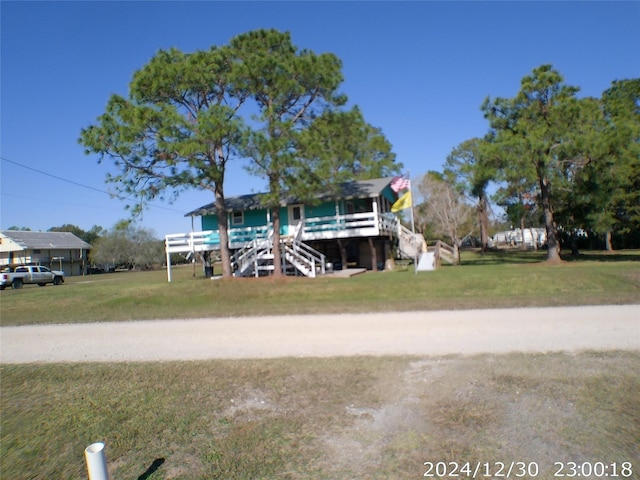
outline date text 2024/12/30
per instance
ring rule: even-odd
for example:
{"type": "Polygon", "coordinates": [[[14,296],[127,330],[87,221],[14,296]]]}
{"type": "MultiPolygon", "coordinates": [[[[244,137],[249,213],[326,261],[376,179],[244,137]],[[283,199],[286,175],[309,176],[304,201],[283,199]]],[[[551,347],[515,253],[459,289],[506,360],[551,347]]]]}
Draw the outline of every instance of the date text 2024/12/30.
{"type": "MultiPolygon", "coordinates": [[[[509,462],[424,462],[424,477],[493,478],[534,478],[539,475],[540,469],[537,462],[513,461],[509,462]]],[[[554,462],[553,469],[553,478],[575,478],[595,476],[599,478],[631,478],[633,474],[633,466],[631,462],[609,462],[598,461],[594,462],[554,462]]]]}

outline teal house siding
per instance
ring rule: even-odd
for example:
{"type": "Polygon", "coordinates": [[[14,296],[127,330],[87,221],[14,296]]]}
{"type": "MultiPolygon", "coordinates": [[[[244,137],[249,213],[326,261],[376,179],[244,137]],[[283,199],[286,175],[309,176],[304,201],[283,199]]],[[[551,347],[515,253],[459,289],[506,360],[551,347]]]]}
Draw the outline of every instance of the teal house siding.
{"type": "MultiPolygon", "coordinates": [[[[228,230],[229,240],[231,244],[244,243],[250,242],[256,238],[266,236],[267,224],[267,214],[266,210],[246,210],[241,212],[243,216],[239,219],[234,216],[234,212],[228,212],[228,230]],[[238,222],[242,223],[233,223],[238,222]]],[[[219,225],[218,220],[216,215],[204,215],[202,218],[202,231],[214,231],[207,238],[207,243],[220,245],[219,225]]]]}
{"type": "Polygon", "coordinates": [[[390,187],[389,185],[382,190],[381,195],[387,199],[391,204],[395,202],[397,197],[396,196],[396,195],[390,187]]]}
{"type": "MultiPolygon", "coordinates": [[[[325,218],[322,224],[327,225],[326,217],[334,217],[336,213],[336,203],[338,215],[347,215],[351,213],[367,212],[372,210],[372,200],[368,198],[356,198],[348,200],[332,200],[310,205],[298,204],[303,210],[302,216],[309,227],[314,228],[313,218],[325,218]]],[[[248,234],[242,230],[267,227],[269,217],[266,209],[242,210],[242,223],[234,224],[233,212],[228,212],[229,237],[231,241],[249,241],[253,238],[244,238],[248,234]]],[[[217,215],[203,215],[201,219],[202,231],[215,231],[209,238],[209,243],[219,243],[219,236],[217,232],[219,228],[217,215]]],[[[293,233],[296,222],[292,222],[289,206],[281,206],[280,211],[280,234],[285,236],[293,233]]],[[[393,201],[393,192],[387,188],[391,201],[393,201]]]]}
{"type": "Polygon", "coordinates": [[[206,215],[201,217],[201,223],[202,229],[203,231],[214,230],[218,230],[219,224],[216,216],[206,215]]]}
{"type": "MultiPolygon", "coordinates": [[[[248,227],[252,227],[265,226],[267,222],[267,214],[266,210],[245,210],[244,213],[244,223],[241,225],[232,225],[232,228],[239,227],[237,228],[248,227]]],[[[230,217],[230,222],[232,221],[230,217]]]]}
{"type": "MultiPolygon", "coordinates": [[[[373,254],[374,242],[381,249],[377,258],[386,258],[397,234],[399,224],[395,215],[389,211],[399,195],[390,188],[391,177],[347,182],[306,204],[294,197],[284,196],[279,210],[280,218],[280,235],[289,241],[294,233],[299,241],[306,242],[310,246],[323,253],[334,262],[369,264],[369,259],[365,262],[360,257],[377,257],[373,254]],[[350,255],[352,251],[362,253],[350,255]]],[[[249,248],[254,240],[268,240],[273,219],[262,203],[262,194],[248,194],[224,198],[228,221],[229,247],[233,251],[249,248]]],[[[189,216],[199,216],[202,230],[200,241],[212,250],[219,248],[220,240],[218,220],[215,214],[215,204],[211,203],[188,213],[189,216]]],[[[177,239],[172,242],[183,241],[177,239]]]]}
{"type": "MultiPolygon", "coordinates": [[[[267,221],[267,215],[266,210],[247,210],[243,212],[242,224],[233,224],[233,213],[228,211],[228,221],[230,229],[239,229],[249,227],[257,227],[266,225],[267,221]]],[[[218,230],[219,226],[217,216],[213,215],[206,215],[202,217],[202,230],[218,230]]]]}
{"type": "Polygon", "coordinates": [[[309,218],[330,216],[336,214],[336,201],[326,202],[321,204],[309,206],[305,206],[305,218],[309,218]]]}

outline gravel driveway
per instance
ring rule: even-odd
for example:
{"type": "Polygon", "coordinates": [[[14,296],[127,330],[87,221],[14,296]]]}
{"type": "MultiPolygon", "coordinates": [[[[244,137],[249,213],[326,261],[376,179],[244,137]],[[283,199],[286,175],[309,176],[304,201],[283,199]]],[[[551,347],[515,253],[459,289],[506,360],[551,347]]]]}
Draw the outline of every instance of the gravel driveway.
{"type": "Polygon", "coordinates": [[[6,327],[0,328],[1,363],[57,362],[105,362],[294,357],[314,357],[368,355],[431,355],[524,352],[577,351],[584,350],[640,350],[640,305],[520,309],[502,309],[323,315],[218,318],[191,320],[171,320],[6,327]]]}

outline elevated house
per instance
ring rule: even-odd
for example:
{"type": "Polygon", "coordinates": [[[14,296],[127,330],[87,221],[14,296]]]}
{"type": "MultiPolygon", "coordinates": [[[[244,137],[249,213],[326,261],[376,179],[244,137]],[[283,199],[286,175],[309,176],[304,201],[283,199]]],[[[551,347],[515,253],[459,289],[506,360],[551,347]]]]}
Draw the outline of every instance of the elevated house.
{"type": "Polygon", "coordinates": [[[51,269],[64,271],[67,276],[82,275],[86,272],[88,251],[92,248],[91,245],[69,232],[49,232],[2,230],[0,234],[0,268],[26,264],[47,266],[51,269]]]}
{"type": "MultiPolygon", "coordinates": [[[[402,226],[390,207],[399,197],[390,187],[393,177],[343,183],[333,193],[320,196],[310,203],[291,197],[283,198],[280,208],[281,228],[281,250],[283,269],[286,273],[314,277],[329,270],[355,267],[373,270],[384,268],[385,261],[394,255],[413,258],[426,248],[423,238],[402,226]]],[[[269,210],[261,204],[261,193],[225,198],[225,207],[228,213],[228,234],[235,276],[259,276],[273,271],[273,228],[269,210]]],[[[188,213],[187,216],[200,217],[202,230],[188,233],[171,234],[165,237],[169,280],[170,276],[170,254],[177,252],[195,254],[206,252],[214,252],[220,249],[220,236],[215,204],[211,203],[188,213]]]]}

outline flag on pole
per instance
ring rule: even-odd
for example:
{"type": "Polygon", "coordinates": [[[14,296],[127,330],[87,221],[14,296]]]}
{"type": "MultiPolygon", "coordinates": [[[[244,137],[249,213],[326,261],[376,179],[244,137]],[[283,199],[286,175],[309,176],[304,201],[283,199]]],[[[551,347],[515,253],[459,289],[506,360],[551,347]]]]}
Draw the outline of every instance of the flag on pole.
{"type": "Polygon", "coordinates": [[[403,210],[412,206],[412,202],[411,191],[409,190],[398,199],[391,207],[391,212],[395,213],[399,211],[403,210]]]}
{"type": "Polygon", "coordinates": [[[402,190],[409,189],[410,187],[410,180],[407,174],[401,176],[397,176],[392,179],[390,186],[393,191],[397,193],[402,190]]]}

